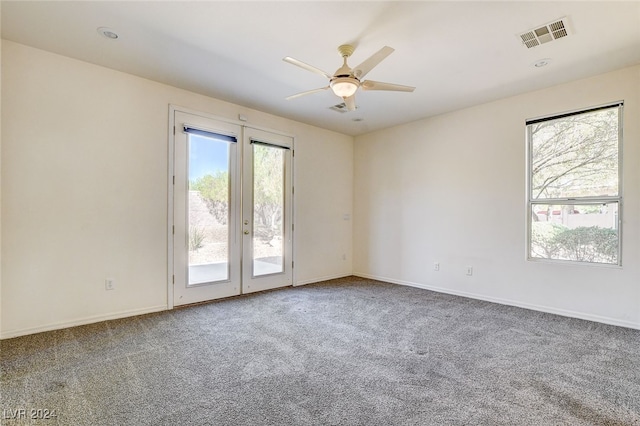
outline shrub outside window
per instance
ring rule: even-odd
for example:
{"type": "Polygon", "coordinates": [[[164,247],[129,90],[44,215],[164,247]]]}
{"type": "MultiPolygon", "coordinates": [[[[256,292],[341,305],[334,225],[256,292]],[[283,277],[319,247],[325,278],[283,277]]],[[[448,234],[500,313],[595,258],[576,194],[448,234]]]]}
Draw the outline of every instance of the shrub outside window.
{"type": "Polygon", "coordinates": [[[557,261],[621,265],[621,182],[622,101],[618,103],[527,121],[528,169],[528,258],[532,260],[545,259],[557,261]]]}

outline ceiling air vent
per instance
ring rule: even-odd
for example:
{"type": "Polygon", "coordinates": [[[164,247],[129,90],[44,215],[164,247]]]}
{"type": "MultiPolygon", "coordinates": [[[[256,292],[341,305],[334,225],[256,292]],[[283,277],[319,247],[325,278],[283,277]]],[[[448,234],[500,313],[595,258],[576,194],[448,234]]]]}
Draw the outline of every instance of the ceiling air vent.
{"type": "Polygon", "coordinates": [[[330,109],[337,112],[341,113],[345,113],[349,111],[348,110],[346,105],[343,101],[343,103],[337,104],[328,108],[330,109]]]}
{"type": "Polygon", "coordinates": [[[566,17],[560,19],[531,30],[525,32],[519,35],[523,44],[528,48],[532,48],[542,44],[550,42],[560,38],[566,37],[570,34],[567,19],[566,17]]]}

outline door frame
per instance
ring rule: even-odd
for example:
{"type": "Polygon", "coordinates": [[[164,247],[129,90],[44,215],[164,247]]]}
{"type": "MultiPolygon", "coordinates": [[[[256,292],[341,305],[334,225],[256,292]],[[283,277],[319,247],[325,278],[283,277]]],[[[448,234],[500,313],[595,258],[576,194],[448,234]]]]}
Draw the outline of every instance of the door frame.
{"type": "MultiPolygon", "coordinates": [[[[293,230],[296,219],[296,207],[294,191],[295,183],[295,149],[296,137],[286,132],[252,124],[248,126],[246,116],[238,114],[239,120],[235,120],[173,104],[169,104],[167,134],[168,138],[167,157],[168,172],[167,177],[167,226],[166,230],[167,244],[167,309],[174,309],[174,261],[173,257],[174,251],[173,235],[174,217],[174,211],[175,147],[175,112],[181,112],[196,115],[206,118],[240,126],[242,133],[242,140],[244,140],[244,133],[247,127],[261,131],[278,134],[292,139],[291,154],[291,210],[292,218],[291,241],[291,261],[293,266],[295,259],[295,234],[293,230]]],[[[292,285],[296,286],[296,270],[292,267],[292,285]]],[[[242,159],[244,153],[241,146],[238,154],[242,159]]],[[[239,184],[242,188],[243,171],[240,170],[241,179],[239,184]]],[[[241,200],[240,205],[240,212],[244,211],[241,200]]]]}

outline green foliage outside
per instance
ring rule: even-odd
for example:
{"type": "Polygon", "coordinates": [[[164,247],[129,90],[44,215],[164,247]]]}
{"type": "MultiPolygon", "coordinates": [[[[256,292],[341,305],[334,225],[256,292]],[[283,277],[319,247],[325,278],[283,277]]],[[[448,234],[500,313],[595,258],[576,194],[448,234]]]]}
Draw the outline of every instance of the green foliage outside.
{"type": "Polygon", "coordinates": [[[611,263],[617,263],[618,239],[617,231],[613,229],[603,228],[592,226],[590,227],[580,227],[562,232],[555,237],[556,242],[562,249],[563,253],[571,260],[590,262],[611,263]]]}
{"type": "Polygon", "coordinates": [[[557,224],[549,222],[532,222],[531,237],[531,246],[532,256],[536,257],[554,259],[558,258],[560,248],[556,240],[556,237],[563,232],[568,231],[567,227],[557,224]]]}
{"type": "Polygon", "coordinates": [[[189,229],[188,241],[189,245],[189,251],[195,251],[199,249],[203,246],[203,241],[205,237],[204,231],[200,227],[190,226],[189,229]]]}
{"type": "Polygon", "coordinates": [[[253,145],[254,151],[254,234],[265,241],[271,241],[275,235],[282,235],[284,197],[284,150],[260,145],[253,145]]]}
{"type": "Polygon", "coordinates": [[[201,196],[207,205],[209,211],[221,225],[227,225],[229,213],[228,207],[229,191],[228,173],[225,171],[218,171],[213,174],[208,174],[190,182],[189,187],[190,190],[199,191],[201,196]]]}
{"type": "MultiPolygon", "coordinates": [[[[254,192],[253,196],[254,210],[254,234],[265,241],[271,241],[275,235],[281,235],[282,231],[284,198],[284,151],[280,149],[254,144],[253,148],[254,158],[254,192]]],[[[230,190],[229,186],[228,173],[224,171],[218,171],[213,174],[208,174],[190,182],[189,189],[199,192],[207,205],[209,211],[219,223],[224,225],[228,223],[229,209],[228,203],[230,190]]]]}
{"type": "Polygon", "coordinates": [[[570,229],[558,224],[546,222],[532,222],[531,243],[533,257],[600,263],[617,263],[618,251],[618,234],[615,229],[603,228],[595,226],[570,229]]]}

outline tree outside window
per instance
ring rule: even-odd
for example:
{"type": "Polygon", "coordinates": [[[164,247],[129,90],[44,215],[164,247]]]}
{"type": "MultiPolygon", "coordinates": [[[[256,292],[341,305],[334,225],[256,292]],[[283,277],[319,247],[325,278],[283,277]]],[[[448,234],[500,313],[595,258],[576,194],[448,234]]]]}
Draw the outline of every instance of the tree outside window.
{"type": "Polygon", "coordinates": [[[528,184],[529,240],[528,255],[530,259],[541,259],[610,264],[620,264],[620,217],[621,195],[619,178],[620,174],[620,144],[622,103],[576,112],[527,122],[529,174],[528,184]]]}

